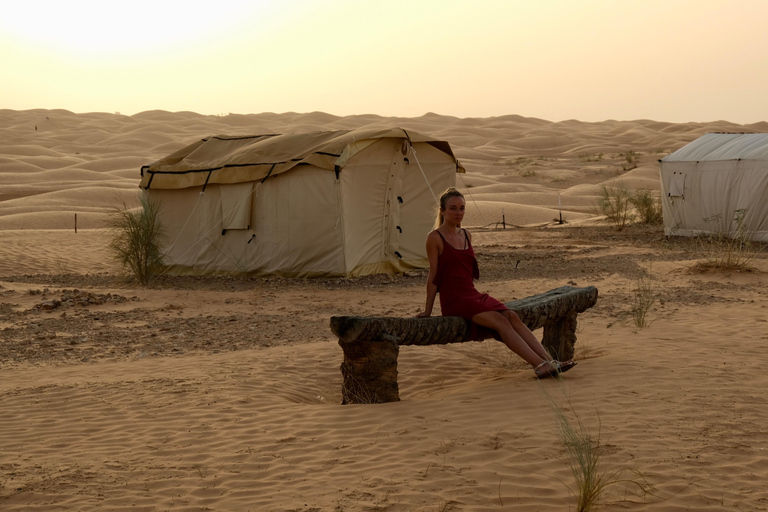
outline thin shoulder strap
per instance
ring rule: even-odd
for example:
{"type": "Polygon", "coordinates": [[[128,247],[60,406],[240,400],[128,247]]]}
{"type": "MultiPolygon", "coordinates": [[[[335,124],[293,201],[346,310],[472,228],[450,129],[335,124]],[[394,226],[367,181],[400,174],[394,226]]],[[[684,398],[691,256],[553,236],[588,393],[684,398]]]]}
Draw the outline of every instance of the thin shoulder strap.
{"type": "Polygon", "coordinates": [[[468,233],[466,229],[464,228],[462,228],[464,232],[465,238],[464,250],[465,249],[467,249],[467,245],[469,242],[468,233]]]}
{"type": "Polygon", "coordinates": [[[443,242],[448,243],[445,240],[445,239],[441,233],[436,228],[435,232],[440,236],[443,241],[443,242]]]}

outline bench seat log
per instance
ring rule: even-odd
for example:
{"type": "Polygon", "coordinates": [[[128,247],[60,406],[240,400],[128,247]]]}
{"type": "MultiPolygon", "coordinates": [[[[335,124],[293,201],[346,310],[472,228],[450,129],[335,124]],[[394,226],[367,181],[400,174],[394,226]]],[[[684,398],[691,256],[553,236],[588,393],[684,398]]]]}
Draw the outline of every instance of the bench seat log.
{"type": "MultiPolygon", "coordinates": [[[[495,331],[476,325],[460,317],[446,317],[412,318],[335,316],[330,319],[331,330],[338,338],[344,353],[344,360],[341,366],[343,403],[369,403],[399,401],[399,393],[397,382],[397,357],[400,345],[429,345],[476,341],[492,338],[500,339],[495,331]]],[[[573,357],[578,314],[594,306],[597,302],[598,292],[594,286],[580,288],[564,286],[541,294],[505,303],[508,308],[516,313],[530,330],[544,328],[542,343],[547,351],[556,359],[565,361],[573,357]]]]}

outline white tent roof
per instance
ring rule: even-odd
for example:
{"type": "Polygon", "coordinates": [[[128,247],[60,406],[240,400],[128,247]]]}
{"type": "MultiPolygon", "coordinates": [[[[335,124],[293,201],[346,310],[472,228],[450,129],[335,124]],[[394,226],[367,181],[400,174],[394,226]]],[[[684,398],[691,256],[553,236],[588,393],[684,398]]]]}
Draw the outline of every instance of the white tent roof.
{"type": "Polygon", "coordinates": [[[709,133],[697,139],[671,154],[661,160],[662,163],[677,162],[689,162],[739,160],[768,161],[768,133],[709,133]]]}

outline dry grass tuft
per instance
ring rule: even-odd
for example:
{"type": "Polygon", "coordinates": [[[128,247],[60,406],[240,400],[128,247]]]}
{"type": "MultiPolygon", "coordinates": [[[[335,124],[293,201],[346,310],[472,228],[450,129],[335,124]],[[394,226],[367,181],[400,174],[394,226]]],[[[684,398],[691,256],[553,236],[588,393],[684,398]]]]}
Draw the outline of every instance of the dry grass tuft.
{"type": "Polygon", "coordinates": [[[511,372],[517,372],[532,369],[529,364],[511,351],[508,347],[501,342],[494,340],[487,340],[480,343],[477,351],[474,357],[493,374],[497,376],[511,372]]]}
{"type": "Polygon", "coordinates": [[[636,328],[643,328],[649,326],[654,320],[649,319],[648,315],[654,305],[658,300],[658,294],[655,288],[651,267],[648,271],[638,278],[636,282],[636,287],[633,291],[631,310],[620,313],[618,316],[619,321],[624,322],[631,319],[636,328]]]}
{"type": "Polygon", "coordinates": [[[342,400],[341,404],[378,404],[382,402],[375,390],[371,390],[364,382],[352,375],[348,375],[346,378],[350,379],[351,381],[342,386],[341,394],[342,400]]]}
{"type": "Polygon", "coordinates": [[[601,432],[599,426],[597,433],[593,434],[583,422],[581,416],[575,411],[563,383],[561,383],[563,398],[562,402],[547,394],[547,401],[555,416],[555,434],[562,445],[568,458],[568,464],[575,481],[575,489],[568,488],[577,498],[576,512],[589,512],[597,509],[603,501],[610,486],[621,485],[628,491],[634,491],[643,498],[656,490],[639,470],[627,468],[611,471],[604,470],[601,458],[601,432]]]}
{"type": "Polygon", "coordinates": [[[581,361],[600,357],[608,353],[607,347],[596,347],[586,342],[576,341],[575,347],[574,360],[581,361]]]}
{"type": "MultiPolygon", "coordinates": [[[[734,210],[733,222],[737,225],[733,235],[719,231],[714,235],[698,237],[698,247],[699,261],[692,267],[692,271],[705,271],[710,269],[748,271],[753,270],[752,263],[762,247],[750,240],[750,233],[746,228],[744,221],[747,209],[734,210]]],[[[720,214],[706,219],[707,222],[716,223],[720,221],[720,214]]]]}

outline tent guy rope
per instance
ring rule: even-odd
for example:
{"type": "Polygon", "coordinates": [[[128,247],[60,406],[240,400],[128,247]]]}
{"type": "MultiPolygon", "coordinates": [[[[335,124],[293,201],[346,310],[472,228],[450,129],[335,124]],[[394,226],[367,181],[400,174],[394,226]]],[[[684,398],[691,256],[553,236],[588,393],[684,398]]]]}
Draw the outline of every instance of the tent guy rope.
{"type": "Polygon", "coordinates": [[[408,145],[412,153],[421,172],[434,199],[435,199],[436,205],[439,201],[426,175],[426,174],[421,165],[415,150],[409,140],[408,145]]]}

